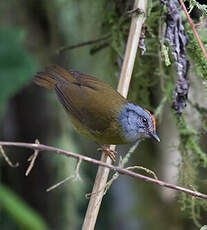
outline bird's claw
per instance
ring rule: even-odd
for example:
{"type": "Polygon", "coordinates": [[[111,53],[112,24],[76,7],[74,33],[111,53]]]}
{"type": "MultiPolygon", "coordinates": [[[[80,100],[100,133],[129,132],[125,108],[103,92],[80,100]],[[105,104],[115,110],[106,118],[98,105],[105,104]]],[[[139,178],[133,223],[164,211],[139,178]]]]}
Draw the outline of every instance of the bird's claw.
{"type": "Polygon", "coordinates": [[[103,152],[108,156],[111,158],[112,162],[115,162],[115,157],[116,151],[113,150],[106,146],[102,146],[97,149],[97,150],[101,152],[103,152]]]}

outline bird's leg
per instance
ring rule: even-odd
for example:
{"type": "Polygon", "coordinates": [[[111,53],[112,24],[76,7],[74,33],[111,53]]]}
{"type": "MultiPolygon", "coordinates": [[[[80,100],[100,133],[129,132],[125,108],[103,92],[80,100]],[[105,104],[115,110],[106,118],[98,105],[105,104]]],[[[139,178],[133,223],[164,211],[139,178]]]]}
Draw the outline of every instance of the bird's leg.
{"type": "Polygon", "coordinates": [[[115,162],[115,157],[116,151],[115,151],[111,149],[110,149],[109,145],[104,145],[100,146],[97,150],[101,152],[103,152],[111,158],[112,162],[115,162]]]}

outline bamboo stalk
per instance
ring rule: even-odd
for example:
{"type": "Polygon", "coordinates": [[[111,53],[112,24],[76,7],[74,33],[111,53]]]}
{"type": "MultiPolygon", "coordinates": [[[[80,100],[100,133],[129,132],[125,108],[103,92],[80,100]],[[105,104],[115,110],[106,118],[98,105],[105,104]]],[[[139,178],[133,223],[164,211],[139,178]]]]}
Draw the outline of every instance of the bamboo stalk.
{"type": "MultiPolygon", "coordinates": [[[[130,82],[133,69],[141,32],[142,25],[144,21],[144,15],[142,14],[132,18],[125,54],[119,82],[117,89],[117,91],[121,93],[124,97],[127,97],[130,82]]],[[[105,185],[106,185],[110,169],[99,166],[93,188],[92,193],[87,210],[82,228],[82,230],[93,230],[95,226],[98,214],[104,193],[105,185]]],[[[139,9],[146,13],[147,4],[147,0],[135,0],[134,5],[134,9],[139,9]]],[[[112,163],[111,159],[102,153],[101,161],[110,164],[112,163]]],[[[114,150],[115,146],[114,145],[109,147],[114,150]]]]}
{"type": "MultiPolygon", "coordinates": [[[[136,55],[140,37],[141,33],[142,26],[144,22],[144,16],[143,14],[132,18],[130,30],[128,38],[127,45],[124,58],[121,74],[119,82],[117,89],[117,91],[125,97],[127,97],[130,82],[133,69],[136,55]]],[[[144,12],[145,16],[146,14],[147,4],[147,0],[135,0],[134,7],[134,9],[139,9],[144,12]]]]}

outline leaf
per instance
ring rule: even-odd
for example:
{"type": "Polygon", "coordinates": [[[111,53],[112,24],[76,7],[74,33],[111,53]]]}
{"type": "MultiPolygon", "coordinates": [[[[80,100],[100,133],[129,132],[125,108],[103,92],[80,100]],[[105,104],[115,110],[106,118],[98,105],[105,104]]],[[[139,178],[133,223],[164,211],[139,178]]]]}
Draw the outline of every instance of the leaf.
{"type": "Polygon", "coordinates": [[[19,197],[7,187],[6,186],[1,184],[0,187],[0,198],[1,210],[6,212],[20,227],[21,229],[30,230],[47,230],[49,229],[46,224],[45,222],[39,214],[30,207],[19,197]]]}

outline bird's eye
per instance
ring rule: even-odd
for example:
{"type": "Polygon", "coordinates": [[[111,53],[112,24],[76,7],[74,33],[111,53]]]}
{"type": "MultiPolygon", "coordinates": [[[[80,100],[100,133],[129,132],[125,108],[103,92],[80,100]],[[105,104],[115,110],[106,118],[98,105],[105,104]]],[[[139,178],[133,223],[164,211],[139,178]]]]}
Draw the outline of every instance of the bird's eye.
{"type": "Polygon", "coordinates": [[[145,123],[147,123],[147,119],[145,118],[142,119],[143,123],[147,124],[145,123]]]}

